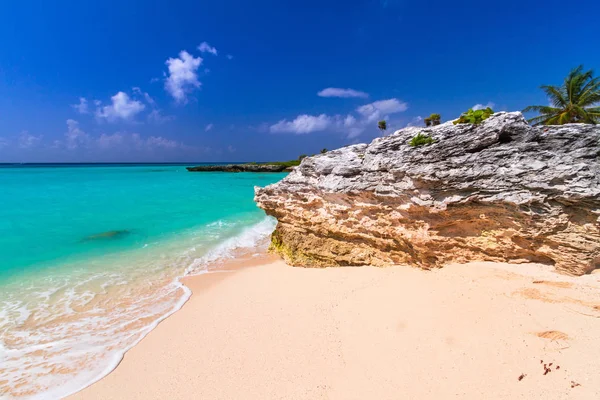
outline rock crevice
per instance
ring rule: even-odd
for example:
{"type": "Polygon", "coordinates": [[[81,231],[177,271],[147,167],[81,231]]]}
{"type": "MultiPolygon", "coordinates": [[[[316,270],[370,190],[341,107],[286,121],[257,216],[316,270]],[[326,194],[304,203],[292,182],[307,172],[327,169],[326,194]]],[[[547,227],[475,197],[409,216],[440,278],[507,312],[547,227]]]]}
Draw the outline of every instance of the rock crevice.
{"type": "Polygon", "coordinates": [[[600,267],[600,127],[580,124],[546,127],[530,127],[520,113],[497,113],[479,125],[455,125],[448,123],[429,128],[407,128],[365,144],[354,145],[305,159],[300,166],[278,183],[254,190],[257,205],[278,220],[271,247],[283,256],[289,264],[307,266],[376,265],[410,264],[428,268],[440,266],[449,262],[463,262],[476,260],[547,263],[566,273],[581,275],[600,267]],[[436,141],[427,146],[411,147],[408,143],[418,132],[430,136],[436,141]]]}

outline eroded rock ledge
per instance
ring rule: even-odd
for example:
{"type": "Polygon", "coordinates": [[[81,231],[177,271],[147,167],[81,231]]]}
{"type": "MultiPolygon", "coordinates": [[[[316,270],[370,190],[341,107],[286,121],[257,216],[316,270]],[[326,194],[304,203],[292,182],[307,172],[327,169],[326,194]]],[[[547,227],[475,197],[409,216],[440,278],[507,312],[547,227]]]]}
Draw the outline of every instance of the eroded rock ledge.
{"type": "Polygon", "coordinates": [[[255,202],[279,221],[270,246],[292,265],[320,267],[324,266],[409,264],[430,268],[450,262],[463,262],[476,260],[549,263],[565,273],[581,275],[600,267],[600,127],[579,124],[538,128],[529,126],[520,113],[497,113],[478,126],[445,124],[430,128],[407,128],[365,144],[355,145],[308,158],[282,181],[264,188],[255,188],[255,202]],[[437,142],[424,147],[410,147],[408,141],[419,132],[432,136],[437,142]]]}

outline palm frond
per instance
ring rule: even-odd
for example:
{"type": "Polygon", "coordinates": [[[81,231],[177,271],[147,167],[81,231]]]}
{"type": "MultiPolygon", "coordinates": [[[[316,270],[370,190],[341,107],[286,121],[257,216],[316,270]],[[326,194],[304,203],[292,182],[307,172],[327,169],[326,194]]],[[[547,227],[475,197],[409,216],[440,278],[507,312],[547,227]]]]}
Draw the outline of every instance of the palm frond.
{"type": "Polygon", "coordinates": [[[581,105],[590,105],[594,102],[590,99],[596,95],[600,95],[600,78],[591,78],[585,84],[582,88],[582,91],[578,97],[577,103],[581,105]]]}
{"type": "Polygon", "coordinates": [[[556,107],[565,107],[568,103],[568,93],[562,88],[550,85],[544,85],[540,87],[546,94],[550,100],[552,104],[556,107]]]}
{"type": "Polygon", "coordinates": [[[548,106],[529,106],[524,109],[523,108],[523,112],[529,112],[533,111],[538,112],[544,114],[553,114],[558,113],[562,110],[560,108],[556,108],[548,106]]]}
{"type": "Polygon", "coordinates": [[[541,116],[534,117],[528,120],[528,122],[534,126],[543,125],[548,125],[547,122],[549,120],[549,116],[545,115],[541,115],[541,116]]]}
{"type": "Polygon", "coordinates": [[[600,77],[594,77],[593,70],[584,71],[582,64],[577,67],[572,69],[565,78],[561,86],[548,85],[540,86],[550,100],[550,106],[530,106],[525,108],[522,112],[536,112],[540,114],[528,121],[535,125],[558,125],[572,123],[584,123],[593,124],[600,123],[600,77]],[[589,107],[597,105],[596,107],[589,107]]]}
{"type": "Polygon", "coordinates": [[[593,124],[595,123],[593,117],[589,115],[586,109],[577,105],[573,105],[573,109],[576,114],[577,119],[578,121],[577,122],[593,124]]]}

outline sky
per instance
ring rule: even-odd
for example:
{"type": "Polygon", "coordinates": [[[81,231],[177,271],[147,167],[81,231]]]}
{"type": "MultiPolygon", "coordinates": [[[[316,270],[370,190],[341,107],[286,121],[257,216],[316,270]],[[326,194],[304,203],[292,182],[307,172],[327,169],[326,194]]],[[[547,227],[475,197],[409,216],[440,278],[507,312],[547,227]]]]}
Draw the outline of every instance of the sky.
{"type": "Polygon", "coordinates": [[[443,121],[454,119],[471,107],[491,106],[496,111],[519,111],[529,104],[548,104],[539,86],[543,84],[559,84],[570,69],[580,64],[600,72],[600,54],[598,50],[600,1],[582,0],[570,7],[562,1],[509,0],[500,2],[421,0],[299,0],[277,1],[267,0],[171,1],[153,0],[56,1],[27,0],[4,2],[0,16],[0,154],[0,162],[189,162],[286,160],[355,143],[368,142],[379,135],[377,120],[387,119],[390,132],[410,125],[423,126],[422,119],[432,113],[441,113],[443,121]]]}

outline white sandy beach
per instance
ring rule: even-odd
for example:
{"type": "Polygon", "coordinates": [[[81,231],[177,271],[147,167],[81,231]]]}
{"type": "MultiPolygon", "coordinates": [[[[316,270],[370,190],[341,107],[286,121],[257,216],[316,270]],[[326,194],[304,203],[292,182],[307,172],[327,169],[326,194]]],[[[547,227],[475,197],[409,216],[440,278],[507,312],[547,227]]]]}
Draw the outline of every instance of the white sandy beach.
{"type": "Polygon", "coordinates": [[[451,265],[439,270],[427,271],[408,267],[307,269],[290,267],[277,260],[270,264],[189,278],[184,281],[195,293],[183,309],[167,319],[127,354],[118,368],[102,380],[72,397],[76,399],[466,399],[599,399],[600,392],[600,274],[576,278],[550,273],[548,267],[483,263],[451,265]]]}

